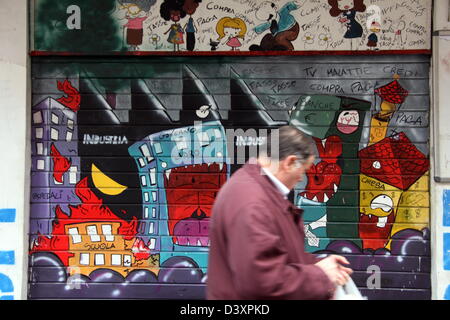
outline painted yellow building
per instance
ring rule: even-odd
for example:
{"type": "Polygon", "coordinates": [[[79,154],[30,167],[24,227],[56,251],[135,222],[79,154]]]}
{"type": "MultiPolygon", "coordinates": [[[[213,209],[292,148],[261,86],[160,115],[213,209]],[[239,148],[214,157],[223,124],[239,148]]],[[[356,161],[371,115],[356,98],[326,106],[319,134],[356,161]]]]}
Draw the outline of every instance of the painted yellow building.
{"type": "Polygon", "coordinates": [[[70,275],[77,274],[82,274],[88,276],[93,271],[100,268],[104,268],[116,271],[125,277],[133,270],[138,269],[145,269],[151,271],[157,275],[159,271],[159,254],[151,255],[148,259],[137,261],[132,251],[133,245],[137,239],[125,240],[123,236],[119,235],[120,222],[91,222],[65,225],[65,233],[69,238],[69,252],[75,255],[69,259],[68,271],[70,275]]]}

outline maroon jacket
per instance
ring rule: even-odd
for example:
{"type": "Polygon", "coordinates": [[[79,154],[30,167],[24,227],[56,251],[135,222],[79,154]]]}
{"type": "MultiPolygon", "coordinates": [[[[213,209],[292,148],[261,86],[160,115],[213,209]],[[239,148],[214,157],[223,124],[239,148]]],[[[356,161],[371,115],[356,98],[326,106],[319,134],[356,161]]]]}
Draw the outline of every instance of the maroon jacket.
{"type": "Polygon", "coordinates": [[[302,212],[284,197],[268,177],[261,173],[261,166],[247,163],[232,176],[219,191],[213,208],[209,234],[211,242],[209,257],[207,287],[207,299],[231,300],[244,299],[250,300],[267,299],[331,299],[335,287],[322,270],[313,264],[320,260],[304,251],[304,234],[302,212]]]}

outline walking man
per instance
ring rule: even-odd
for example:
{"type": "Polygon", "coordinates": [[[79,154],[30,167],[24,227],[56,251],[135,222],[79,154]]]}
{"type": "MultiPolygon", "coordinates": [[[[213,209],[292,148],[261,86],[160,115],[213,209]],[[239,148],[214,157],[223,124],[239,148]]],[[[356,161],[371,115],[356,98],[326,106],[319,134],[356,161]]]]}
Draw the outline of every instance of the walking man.
{"type": "Polygon", "coordinates": [[[251,160],[233,174],[218,193],[212,212],[212,219],[209,232],[211,243],[209,258],[207,288],[207,298],[224,300],[293,299],[332,299],[336,285],[344,285],[353,271],[343,265],[349,262],[343,257],[333,255],[321,260],[304,251],[304,228],[301,209],[294,206],[287,198],[288,193],[303,179],[305,172],[314,162],[314,144],[299,130],[290,126],[284,126],[278,129],[278,146],[269,135],[267,141],[266,152],[251,160]]]}

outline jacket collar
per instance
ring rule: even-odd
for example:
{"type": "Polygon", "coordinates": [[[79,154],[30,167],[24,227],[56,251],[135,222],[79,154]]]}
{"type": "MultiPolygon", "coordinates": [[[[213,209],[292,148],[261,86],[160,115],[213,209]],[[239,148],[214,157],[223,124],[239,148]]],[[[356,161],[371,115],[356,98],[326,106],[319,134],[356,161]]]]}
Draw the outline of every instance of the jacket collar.
{"type": "Polygon", "coordinates": [[[275,203],[281,207],[283,212],[288,215],[293,215],[296,220],[303,214],[303,210],[297,207],[293,204],[287,199],[283,197],[279,190],[275,185],[263,171],[261,165],[256,162],[257,161],[252,162],[248,161],[242,168],[246,172],[254,179],[264,186],[264,189],[268,195],[268,196],[272,198],[274,203],[275,203]]]}

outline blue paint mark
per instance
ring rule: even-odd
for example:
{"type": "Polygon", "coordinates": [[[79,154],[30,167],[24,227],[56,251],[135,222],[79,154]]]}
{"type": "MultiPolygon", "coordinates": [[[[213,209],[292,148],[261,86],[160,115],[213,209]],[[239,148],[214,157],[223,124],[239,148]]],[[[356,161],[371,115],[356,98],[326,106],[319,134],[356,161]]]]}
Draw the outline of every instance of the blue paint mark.
{"type": "MultiPolygon", "coordinates": [[[[10,278],[5,275],[0,273],[0,294],[3,293],[13,293],[14,291],[14,287],[12,282],[10,278]]],[[[0,296],[0,300],[14,300],[14,297],[11,295],[3,295],[5,296],[0,296]]]]}
{"type": "Polygon", "coordinates": [[[444,298],[446,300],[450,300],[450,286],[448,286],[445,293],[444,298]]]}
{"type": "Polygon", "coordinates": [[[450,233],[444,233],[444,269],[446,270],[450,270],[450,233]]]}
{"type": "Polygon", "coordinates": [[[0,265],[14,265],[15,263],[15,258],[14,251],[0,251],[0,265]]]}
{"type": "Polygon", "coordinates": [[[443,199],[443,225],[446,226],[450,226],[450,190],[444,190],[443,199]]]}
{"type": "Polygon", "coordinates": [[[8,223],[15,222],[16,216],[16,209],[0,209],[0,223],[8,223]]]}

